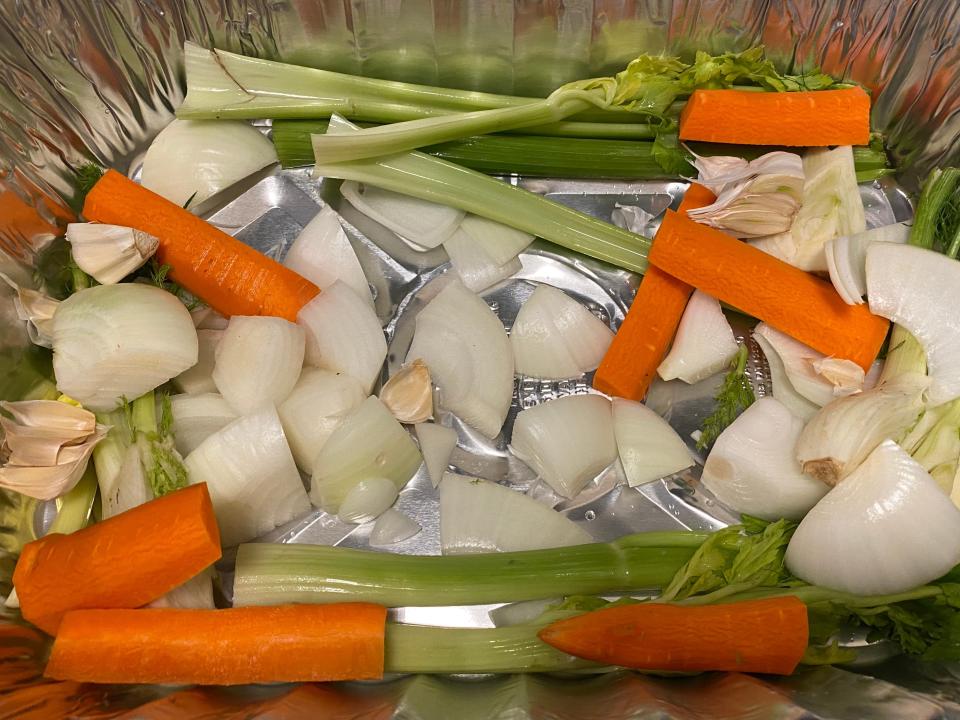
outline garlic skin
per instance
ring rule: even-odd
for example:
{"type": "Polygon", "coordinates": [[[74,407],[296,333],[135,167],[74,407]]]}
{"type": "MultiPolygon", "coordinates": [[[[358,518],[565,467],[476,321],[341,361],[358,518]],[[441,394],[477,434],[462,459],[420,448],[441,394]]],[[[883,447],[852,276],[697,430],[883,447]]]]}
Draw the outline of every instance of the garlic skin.
{"type": "Polygon", "coordinates": [[[53,317],[58,307],[60,302],[35,290],[21,287],[16,281],[4,273],[0,272],[0,278],[15,291],[14,306],[18,319],[26,323],[29,338],[34,344],[48,348],[52,348],[52,337],[53,317]]]}
{"type": "Polygon", "coordinates": [[[143,266],[159,247],[159,241],[156,237],[136,229],[120,226],[95,223],[71,223],[67,225],[66,238],[71,246],[71,254],[78,267],[102,284],[115,284],[131,273],[143,266]]]}
{"type": "Polygon", "coordinates": [[[865,381],[865,372],[860,366],[850,360],[830,357],[812,361],[811,364],[815,372],[833,385],[833,394],[837,397],[847,396],[862,391],[865,381]]]}
{"type": "Polygon", "coordinates": [[[379,397],[381,401],[400,422],[410,424],[423,423],[433,417],[433,385],[428,366],[418,358],[390,378],[382,388],[379,397]]]}

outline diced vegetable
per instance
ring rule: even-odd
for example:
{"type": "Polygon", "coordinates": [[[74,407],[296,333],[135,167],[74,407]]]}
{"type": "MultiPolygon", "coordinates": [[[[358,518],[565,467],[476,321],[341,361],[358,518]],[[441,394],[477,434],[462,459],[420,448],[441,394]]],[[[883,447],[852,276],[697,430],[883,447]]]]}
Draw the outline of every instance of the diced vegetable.
{"type": "Polygon", "coordinates": [[[392,508],[387,510],[377,518],[371,531],[369,542],[372,547],[385,547],[408,539],[418,534],[421,529],[420,525],[403,513],[392,508]]]}
{"type": "MultiPolygon", "coordinates": [[[[821,407],[800,394],[794,387],[787,373],[784,362],[769,340],[761,334],[754,332],[753,339],[760,348],[767,361],[772,385],[772,396],[780,402],[795,416],[805,421],[814,416],[821,407]]],[[[757,327],[762,326],[774,330],[762,322],[757,327]]],[[[783,338],[790,337],[776,331],[783,338]]],[[[797,343],[800,347],[807,348],[801,343],[797,343]]]]}
{"type": "Polygon", "coordinates": [[[58,634],[44,674],[51,679],[104,683],[145,683],[231,685],[255,683],[379,679],[383,674],[385,608],[367,604],[343,604],[318,607],[301,605],[213,610],[155,609],[121,610],[79,610],[68,614],[58,634]]]}
{"type": "Polygon", "coordinates": [[[210,567],[173,589],[156,600],[148,604],[147,607],[155,608],[208,609],[215,609],[213,589],[213,581],[214,569],[210,567]]]}
{"type": "MultiPolygon", "coordinates": [[[[518,257],[513,257],[504,263],[496,262],[483,241],[475,238],[462,229],[462,225],[453,234],[444,241],[443,246],[449,256],[451,265],[466,287],[475,292],[482,292],[520,271],[523,267],[518,257]]],[[[487,221],[493,224],[500,224],[487,221]]]]}
{"type": "Polygon", "coordinates": [[[320,291],[315,285],[256,250],[113,170],[107,170],[86,196],[83,213],[87,220],[126,226],[148,233],[158,238],[160,245],[156,255],[159,263],[170,266],[170,278],[224,315],[273,315],[294,321],[301,308],[320,291]]]}
{"type": "Polygon", "coordinates": [[[23,617],[50,634],[56,633],[65,612],[85,608],[135,608],[154,600],[221,558],[219,535],[206,485],[198,484],[170,494],[68,535],[48,535],[24,546],[13,576],[23,617]]]}
{"type": "Polygon", "coordinates": [[[428,474],[434,487],[438,486],[447,470],[452,453],[457,446],[458,436],[454,429],[433,423],[417,423],[414,428],[428,474]]]}
{"type": "Polygon", "coordinates": [[[67,225],[66,238],[70,245],[70,254],[77,266],[101,284],[115,284],[141,267],[150,259],[159,247],[157,238],[144,232],[126,227],[96,223],[71,223],[67,225]]]}
{"type": "Polygon", "coordinates": [[[645,405],[623,398],[613,398],[612,403],[612,415],[616,442],[620,459],[630,486],[641,485],[679,472],[693,465],[694,458],[682,439],[664,419],[645,405]]]}
{"type": "Polygon", "coordinates": [[[170,399],[173,422],[172,427],[177,449],[183,456],[187,456],[201,444],[208,437],[238,418],[236,413],[220,395],[215,393],[204,393],[197,395],[174,395],[170,399]]]}
{"type": "Polygon", "coordinates": [[[198,345],[198,358],[196,364],[181,373],[173,379],[174,385],[183,393],[192,395],[217,392],[216,384],[213,379],[216,357],[216,350],[224,334],[224,330],[197,329],[198,345]]]}
{"type": "Polygon", "coordinates": [[[396,484],[388,478],[373,477],[361,480],[350,489],[340,506],[337,515],[340,520],[346,523],[365,523],[375,519],[392,506],[397,499],[399,494],[396,484]]]}
{"type": "Polygon", "coordinates": [[[824,249],[831,282],[847,304],[861,304],[867,291],[865,269],[867,248],[874,242],[890,242],[900,244],[907,243],[911,233],[911,227],[903,222],[867,230],[863,232],[830,239],[826,242],[824,249]]]}
{"type": "Polygon", "coordinates": [[[686,306],[670,351],[660,364],[657,370],[663,380],[679,379],[689,384],[693,384],[718,373],[728,366],[738,351],[738,344],[729,323],[716,299],[700,291],[695,291],[686,306]]]}

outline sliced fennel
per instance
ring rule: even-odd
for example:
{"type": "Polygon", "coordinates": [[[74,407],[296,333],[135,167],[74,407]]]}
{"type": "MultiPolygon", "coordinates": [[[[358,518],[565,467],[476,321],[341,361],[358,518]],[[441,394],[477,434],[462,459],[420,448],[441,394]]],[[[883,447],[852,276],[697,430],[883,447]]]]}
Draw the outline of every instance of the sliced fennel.
{"type": "Polygon", "coordinates": [[[286,399],[294,387],[302,369],[305,349],[305,333],[301,327],[282,318],[274,317],[233,316],[216,350],[215,366],[212,377],[218,391],[238,414],[248,414],[267,406],[274,406],[286,399]]]}
{"type": "Polygon", "coordinates": [[[759,399],[743,412],[717,439],[704,465],[701,483],[723,503],[737,512],[769,520],[802,518],[829,490],[826,485],[805,474],[796,457],[796,444],[804,425],[803,420],[795,416],[775,398],[765,397],[759,399]]]}
{"type": "Polygon", "coordinates": [[[298,467],[306,473],[312,473],[314,460],[327,440],[348,414],[360,405],[367,397],[364,388],[358,380],[349,375],[316,368],[305,368],[289,396],[277,408],[289,444],[298,467]]]}
{"type": "Polygon", "coordinates": [[[340,506],[338,512],[338,518],[345,523],[364,523],[376,519],[393,505],[399,494],[397,486],[393,481],[387,478],[374,477],[362,480],[353,486],[347,494],[340,506]]]}
{"type": "Polygon", "coordinates": [[[415,426],[415,432],[428,474],[434,487],[438,486],[447,470],[452,453],[457,446],[458,436],[454,429],[433,423],[420,423],[415,426]]]}
{"type": "Polygon", "coordinates": [[[606,398],[593,394],[564,396],[524,410],[516,416],[510,448],[514,455],[527,464],[560,495],[569,498],[575,497],[589,481],[617,458],[617,447],[614,437],[611,404],[606,398]]]}
{"type": "Polygon", "coordinates": [[[422,249],[432,249],[438,247],[456,231],[464,217],[464,212],[455,208],[383,189],[369,184],[348,181],[341,184],[340,193],[359,211],[394,232],[405,240],[422,249]]]}
{"type": "Polygon", "coordinates": [[[925,470],[892,440],[886,440],[875,448],[863,464],[840,485],[827,494],[807,515],[796,530],[786,553],[786,565],[794,574],[812,584],[861,595],[899,593],[936,580],[960,562],[960,512],[925,470]]]}
{"type": "Polygon", "coordinates": [[[441,389],[440,404],[465,422],[491,438],[498,435],[509,410],[513,393],[514,363],[509,340],[501,322],[482,298],[466,289],[459,280],[452,280],[417,314],[414,338],[406,357],[408,364],[420,358],[427,366],[434,382],[441,389]]]}
{"type": "Polygon", "coordinates": [[[869,246],[866,263],[867,293],[871,312],[892,320],[914,336],[925,352],[930,381],[929,400],[932,405],[939,405],[960,397],[960,320],[955,314],[941,309],[953,307],[960,298],[960,262],[936,252],[909,245],[880,243],[869,246]]]}
{"type": "Polygon", "coordinates": [[[376,520],[370,534],[369,542],[372,547],[385,547],[409,539],[421,531],[420,525],[403,513],[395,509],[391,508],[382,513],[376,520]]]}
{"type": "Polygon", "coordinates": [[[115,284],[144,265],[156,251],[159,245],[157,238],[142,231],[126,227],[95,223],[71,223],[67,225],[66,238],[70,245],[70,254],[77,266],[101,284],[115,284]]]}
{"type": "Polygon", "coordinates": [[[94,286],[73,294],[59,305],[54,316],[52,329],[53,365],[59,390],[92,411],[112,411],[124,398],[136,398],[150,391],[196,364],[198,357],[198,339],[189,312],[175,296],[159,288],[139,283],[94,286]]]}
{"type": "Polygon", "coordinates": [[[304,227],[287,252],[282,263],[324,290],[338,280],[342,281],[361,298],[373,305],[373,301],[368,282],[354,250],[340,222],[339,216],[330,206],[326,206],[304,227]]]}
{"type": "Polygon", "coordinates": [[[693,456],[682,439],[662,417],[643,404],[623,398],[612,398],[612,415],[614,432],[619,456],[630,487],[647,483],[679,472],[693,465],[695,461],[693,456]]]}
{"type": "Polygon", "coordinates": [[[826,259],[831,281],[838,293],[847,304],[863,304],[863,297],[867,291],[865,263],[867,251],[870,245],[875,242],[906,243],[910,237],[911,226],[904,223],[890,225],[874,228],[852,235],[846,235],[828,240],[825,246],[826,259]]]}
{"type": "Polygon", "coordinates": [[[170,399],[173,422],[172,428],[175,438],[176,448],[182,455],[186,456],[199,446],[206,438],[218,431],[237,418],[237,414],[229,404],[218,393],[205,393],[196,395],[174,395],[170,399]]]}
{"type": "Polygon", "coordinates": [[[208,199],[258,171],[278,161],[272,142],[258,130],[247,123],[235,121],[196,121],[175,119],[159,133],[148,148],[144,157],[141,175],[142,185],[181,207],[195,208],[208,199]]]}
{"type": "Polygon", "coordinates": [[[857,183],[852,150],[850,146],[841,146],[831,150],[819,148],[808,150],[804,156],[803,162],[805,179],[801,206],[789,231],[752,242],[755,246],[803,270],[827,272],[828,268],[824,246],[829,239],[863,232],[866,228],[865,214],[857,183]]]}
{"type": "Polygon", "coordinates": [[[534,550],[592,543],[590,534],[556,511],[519,492],[488,481],[446,473],[440,485],[440,538],[442,553],[449,554],[534,550]]]}
{"type": "Polygon", "coordinates": [[[665,380],[679,379],[689,384],[694,384],[724,370],[737,354],[739,347],[732,329],[723,312],[717,299],[698,290],[692,295],[683,314],[670,350],[658,368],[658,374],[665,380]]]}
{"type": "Polygon", "coordinates": [[[421,464],[421,456],[411,437],[376,397],[369,397],[351,412],[327,439],[314,461],[310,495],[313,502],[327,512],[336,513],[355,485],[362,481],[374,478],[387,478],[400,490],[409,481],[421,464]]]}
{"type": "Polygon", "coordinates": [[[185,460],[192,484],[206,481],[220,530],[222,546],[228,547],[253,539],[309,511],[310,503],[286,440],[275,408],[269,406],[235,420],[203,441],[185,460]]]}
{"type": "Polygon", "coordinates": [[[372,392],[387,353],[386,341],[379,321],[371,306],[342,281],[337,281],[323,291],[300,310],[297,322],[306,329],[307,337],[305,363],[331,371],[349,374],[359,380],[366,393],[372,392]]]}
{"type": "Polygon", "coordinates": [[[940,406],[926,409],[918,422],[899,444],[935,479],[945,493],[952,494],[955,489],[955,479],[960,459],[960,399],[940,406]]]}
{"type": "Polygon", "coordinates": [[[770,373],[772,388],[772,396],[789,409],[791,413],[805,421],[809,419],[819,411],[820,406],[800,394],[794,387],[788,375],[783,361],[780,355],[766,337],[754,332],[752,337],[760,348],[766,358],[770,373]]]}
{"type": "Polygon", "coordinates": [[[216,359],[216,351],[224,334],[224,330],[197,329],[198,345],[198,359],[195,365],[181,373],[173,379],[173,384],[183,393],[192,395],[217,392],[217,387],[213,377],[216,359]]]}
{"type": "Polygon", "coordinates": [[[510,338],[517,372],[527,376],[551,379],[562,379],[576,377],[597,368],[613,338],[613,331],[585,307],[562,291],[550,285],[540,283],[521,308],[511,329],[510,338]]]}

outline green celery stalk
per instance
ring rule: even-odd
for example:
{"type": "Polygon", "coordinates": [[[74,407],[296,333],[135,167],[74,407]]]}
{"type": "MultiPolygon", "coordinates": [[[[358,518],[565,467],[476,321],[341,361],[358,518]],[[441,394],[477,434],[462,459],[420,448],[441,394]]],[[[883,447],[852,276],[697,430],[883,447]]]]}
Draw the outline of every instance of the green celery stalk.
{"type": "Polygon", "coordinates": [[[349,601],[379,603],[390,607],[477,604],[637,590],[666,584],[710,533],[680,532],[632,534],[612,543],[599,543],[547,550],[454,556],[417,556],[384,554],[338,547],[291,544],[244,544],[238,549],[234,587],[234,603],[238,606],[295,602],[326,603],[349,601]]]}
{"type": "Polygon", "coordinates": [[[77,531],[85,527],[90,517],[98,487],[97,478],[93,465],[90,464],[75,487],[63,496],[57,499],[58,512],[50,527],[49,532],[67,534],[77,531]]]}

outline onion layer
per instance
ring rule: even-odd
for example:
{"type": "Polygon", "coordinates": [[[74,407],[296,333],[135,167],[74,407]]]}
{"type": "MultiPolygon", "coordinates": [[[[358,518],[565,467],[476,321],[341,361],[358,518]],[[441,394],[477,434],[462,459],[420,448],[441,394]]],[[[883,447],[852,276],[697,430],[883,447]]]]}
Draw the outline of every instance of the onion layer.
{"type": "Polygon", "coordinates": [[[434,487],[438,486],[448,466],[451,455],[458,442],[457,432],[451,428],[432,423],[420,423],[415,426],[415,430],[421,451],[428,474],[434,487]]]}
{"type": "Polygon", "coordinates": [[[371,532],[369,542],[372,547],[385,547],[408,539],[420,532],[421,528],[416,522],[398,510],[392,508],[387,510],[378,517],[371,532]]]}
{"type": "Polygon", "coordinates": [[[216,357],[216,351],[225,331],[219,330],[197,329],[198,343],[198,359],[196,364],[173,379],[174,385],[183,393],[192,395],[217,392],[216,384],[213,379],[216,357]]]}
{"type": "Polygon", "coordinates": [[[679,379],[689,384],[694,384],[720,372],[729,366],[739,347],[731,327],[724,314],[717,299],[698,290],[693,294],[683,314],[671,349],[658,368],[659,375],[665,380],[679,379]]]}
{"type": "Polygon", "coordinates": [[[359,482],[350,489],[340,506],[337,517],[342,521],[348,523],[364,523],[375,519],[392,506],[398,497],[399,492],[397,486],[392,480],[385,478],[370,478],[359,482]]]}
{"type": "Polygon", "coordinates": [[[464,211],[354,181],[344,181],[341,186],[341,193],[356,209],[421,249],[432,249],[438,247],[457,229],[464,217],[464,211]]]}
{"type": "Polygon", "coordinates": [[[615,436],[619,454],[630,487],[647,483],[681,471],[693,465],[695,461],[683,440],[663,418],[643,404],[622,398],[613,398],[612,403],[612,415],[615,436]]]}
{"type": "Polygon", "coordinates": [[[198,447],[207,438],[237,418],[237,414],[218,393],[204,393],[197,395],[175,395],[170,398],[173,421],[173,428],[177,451],[185,457],[198,447]]]}

